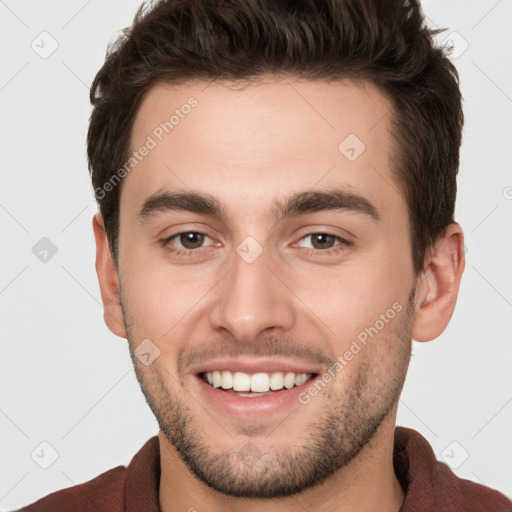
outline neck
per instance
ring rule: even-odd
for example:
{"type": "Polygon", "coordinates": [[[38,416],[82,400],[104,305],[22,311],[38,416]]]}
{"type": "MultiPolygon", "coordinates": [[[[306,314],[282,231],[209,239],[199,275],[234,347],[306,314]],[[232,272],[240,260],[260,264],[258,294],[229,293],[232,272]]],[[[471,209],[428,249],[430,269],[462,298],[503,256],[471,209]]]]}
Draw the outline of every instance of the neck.
{"type": "Polygon", "coordinates": [[[283,512],[296,511],[298,503],[303,509],[313,512],[327,512],[341,509],[345,512],[369,512],[377,510],[384,512],[398,512],[404,499],[404,494],[393,468],[393,449],[396,409],[385,419],[372,439],[350,463],[322,482],[293,496],[271,499],[258,499],[236,498],[222,494],[210,488],[196,478],[184,463],[161,431],[159,432],[161,463],[161,472],[159,498],[162,512],[175,512],[180,511],[201,512],[206,509],[210,512],[232,511],[255,512],[262,511],[271,512],[278,511],[283,512]]]}

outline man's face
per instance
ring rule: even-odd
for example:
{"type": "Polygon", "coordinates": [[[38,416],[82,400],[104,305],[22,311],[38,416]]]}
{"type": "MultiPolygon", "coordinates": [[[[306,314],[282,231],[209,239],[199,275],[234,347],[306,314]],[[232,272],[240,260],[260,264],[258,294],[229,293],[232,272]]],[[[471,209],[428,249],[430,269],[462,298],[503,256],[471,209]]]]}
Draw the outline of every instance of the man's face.
{"type": "Polygon", "coordinates": [[[391,105],[374,86],[347,81],[336,83],[290,81],[257,83],[240,90],[220,83],[153,87],[140,107],[132,132],[132,151],[149,144],[149,152],[124,179],[121,196],[119,246],[119,277],[124,317],[131,351],[140,384],[166,438],[195,475],[215,489],[234,496],[265,497],[289,495],[320,481],[351,461],[387,421],[392,424],[410,355],[415,278],[412,264],[407,209],[390,161],[394,153],[388,113],[391,105]],[[133,354],[138,345],[149,338],[161,353],[148,367],[133,354]],[[167,134],[160,126],[178,109],[179,120],[167,134]],[[196,194],[210,199],[206,202],[178,194],[196,194]],[[182,108],[192,96],[198,103],[192,108],[182,108]],[[229,388],[233,376],[238,393],[229,388]],[[261,392],[247,392],[247,385],[261,392]]]}

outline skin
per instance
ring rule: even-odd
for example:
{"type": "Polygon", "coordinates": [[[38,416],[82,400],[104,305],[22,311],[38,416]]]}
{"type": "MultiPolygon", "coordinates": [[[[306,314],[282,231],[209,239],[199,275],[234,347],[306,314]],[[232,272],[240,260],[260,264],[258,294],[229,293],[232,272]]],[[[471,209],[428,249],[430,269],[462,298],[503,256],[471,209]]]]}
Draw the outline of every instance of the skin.
{"type": "Polygon", "coordinates": [[[182,86],[156,85],[146,95],[133,126],[132,149],[139,148],[155,128],[193,95],[199,104],[122,180],[118,267],[112,260],[101,214],[96,214],[93,223],[97,247],[96,264],[108,328],[128,341],[138,378],[159,424],[161,459],[160,501],[163,512],[183,510],[291,510],[398,511],[405,496],[392,468],[393,440],[398,400],[408,367],[412,339],[427,341],[441,335],[452,316],[464,267],[463,234],[458,224],[450,225],[427,254],[424,272],[416,276],[413,269],[407,207],[391,162],[395,150],[390,131],[390,102],[370,83],[301,81],[292,78],[276,80],[266,79],[242,88],[219,82],[209,84],[194,82],[182,86]],[[298,403],[261,418],[232,417],[216,408],[200,390],[191,362],[225,355],[251,361],[260,358],[315,365],[323,375],[332,363],[349,349],[356,336],[374,323],[396,303],[402,308],[307,404],[298,403]],[[376,208],[379,218],[349,210],[311,212],[278,220],[272,214],[275,204],[296,193],[335,187],[363,196],[376,208]],[[141,219],[139,210],[150,195],[164,191],[207,192],[221,203],[227,216],[223,219],[188,211],[165,210],[141,219]],[[349,161],[337,148],[348,134],[356,134],[367,148],[355,161],[349,161]],[[160,349],[160,356],[146,367],[133,354],[143,339],[149,339],[160,349]],[[237,246],[251,235],[263,252],[250,264],[236,252],[237,246]],[[196,247],[173,234],[207,231],[196,247]],[[239,455],[247,445],[258,451],[257,463],[247,465],[239,455]],[[338,238],[317,239],[309,235],[317,231],[346,239],[350,245],[341,244],[338,238]],[[190,253],[178,254],[170,251],[187,247],[190,253]]]}

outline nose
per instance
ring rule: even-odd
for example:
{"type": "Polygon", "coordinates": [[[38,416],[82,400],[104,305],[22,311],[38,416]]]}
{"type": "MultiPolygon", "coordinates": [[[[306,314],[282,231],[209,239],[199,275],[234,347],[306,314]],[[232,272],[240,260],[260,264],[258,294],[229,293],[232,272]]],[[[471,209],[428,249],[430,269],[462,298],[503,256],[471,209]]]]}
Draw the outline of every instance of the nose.
{"type": "Polygon", "coordinates": [[[286,286],[285,279],[280,274],[278,266],[270,262],[264,251],[254,262],[247,262],[237,254],[233,255],[234,264],[231,270],[216,288],[217,297],[210,313],[211,327],[216,330],[227,330],[238,342],[249,343],[253,341],[265,331],[269,332],[276,330],[285,331],[291,329],[295,322],[295,312],[293,302],[293,292],[286,286]]]}

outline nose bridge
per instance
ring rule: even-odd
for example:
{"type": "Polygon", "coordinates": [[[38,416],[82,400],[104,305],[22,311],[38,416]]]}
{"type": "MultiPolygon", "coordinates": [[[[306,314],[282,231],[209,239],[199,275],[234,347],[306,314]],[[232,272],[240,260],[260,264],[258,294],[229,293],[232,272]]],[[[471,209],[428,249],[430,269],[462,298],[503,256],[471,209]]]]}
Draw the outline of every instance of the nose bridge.
{"type": "Polygon", "coordinates": [[[244,342],[249,342],[253,340],[264,330],[274,328],[289,329],[293,325],[294,317],[292,298],[283,284],[268,267],[271,259],[269,253],[261,249],[255,252],[255,248],[249,240],[241,243],[237,249],[237,253],[233,255],[233,264],[231,270],[223,281],[223,285],[218,291],[218,295],[210,315],[210,320],[213,328],[218,329],[223,328],[229,331],[235,339],[244,342]]]}

